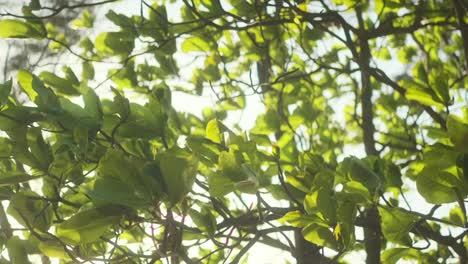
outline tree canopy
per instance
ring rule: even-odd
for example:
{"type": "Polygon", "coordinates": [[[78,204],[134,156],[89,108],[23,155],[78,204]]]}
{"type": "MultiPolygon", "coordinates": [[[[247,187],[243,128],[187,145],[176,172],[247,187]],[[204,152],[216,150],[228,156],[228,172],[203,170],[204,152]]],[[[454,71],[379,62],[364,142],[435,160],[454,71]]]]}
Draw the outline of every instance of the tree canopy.
{"type": "Polygon", "coordinates": [[[6,54],[3,72],[12,74],[0,83],[0,225],[1,263],[31,263],[39,257],[43,263],[155,263],[249,263],[273,254],[280,263],[355,263],[359,262],[393,264],[403,259],[421,263],[467,263],[468,129],[468,5],[463,0],[368,0],[213,0],[54,1],[32,0],[13,11],[7,9],[0,12],[0,35],[3,43],[23,43],[45,48],[31,51],[20,45],[12,48],[18,53],[37,57],[37,64],[11,66],[6,54]],[[176,101],[194,108],[197,98],[213,99],[199,112],[178,110],[176,101]],[[105,13],[105,18],[98,19],[92,9],[105,13]],[[246,119],[254,120],[251,126],[243,123],[246,119]]]}

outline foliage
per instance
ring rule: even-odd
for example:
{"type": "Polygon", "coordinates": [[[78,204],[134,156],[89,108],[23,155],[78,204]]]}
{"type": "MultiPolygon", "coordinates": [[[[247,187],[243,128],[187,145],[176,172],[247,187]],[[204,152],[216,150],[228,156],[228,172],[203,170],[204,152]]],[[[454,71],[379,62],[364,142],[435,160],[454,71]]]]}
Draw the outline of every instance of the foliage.
{"type": "Polygon", "coordinates": [[[260,243],[286,252],[299,263],[345,263],[353,253],[363,251],[368,263],[396,263],[401,259],[418,260],[422,263],[467,263],[467,254],[468,136],[467,77],[468,59],[467,5],[460,1],[363,1],[341,0],[319,1],[151,1],[140,0],[135,14],[116,12],[114,0],[91,3],[67,3],[52,9],[35,0],[22,8],[23,14],[1,13],[0,36],[8,41],[17,38],[48,44],[52,56],[64,53],[78,61],[81,68],[63,61],[62,73],[52,66],[42,70],[20,69],[14,77],[0,84],[0,197],[4,202],[0,212],[0,246],[8,252],[8,260],[2,256],[1,263],[30,263],[32,255],[41,255],[43,264],[56,257],[63,263],[102,261],[114,263],[213,263],[246,261],[253,246],[260,243]],[[206,107],[201,115],[179,111],[172,104],[182,94],[216,97],[216,103],[206,107]],[[71,41],[65,31],[54,24],[53,18],[68,9],[81,12],[70,24],[79,41],[71,41]],[[107,10],[106,19],[114,28],[96,25],[89,9],[98,6],[107,10]],[[232,119],[240,111],[257,118],[252,128],[244,129],[232,119]],[[262,102],[260,113],[248,112],[255,98],[262,102]]]}

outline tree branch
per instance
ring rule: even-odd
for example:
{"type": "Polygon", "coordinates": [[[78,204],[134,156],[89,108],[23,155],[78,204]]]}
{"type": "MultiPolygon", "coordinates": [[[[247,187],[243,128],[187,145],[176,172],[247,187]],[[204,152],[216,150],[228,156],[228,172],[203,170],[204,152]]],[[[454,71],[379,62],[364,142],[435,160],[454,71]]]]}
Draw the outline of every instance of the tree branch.
{"type": "Polygon", "coordinates": [[[453,0],[454,5],[457,16],[459,27],[463,41],[464,54],[466,64],[464,69],[468,71],[468,24],[466,24],[464,18],[465,20],[466,15],[468,12],[467,8],[463,3],[461,0],[453,0]]]}
{"type": "MultiPolygon", "coordinates": [[[[357,60],[361,69],[361,86],[362,84],[361,95],[362,121],[363,140],[366,154],[369,156],[378,156],[378,151],[376,150],[374,137],[375,129],[373,122],[374,116],[372,104],[372,89],[369,69],[369,65],[371,57],[367,34],[364,23],[361,6],[357,4],[356,10],[359,26],[359,31],[358,35],[360,52],[357,60]]],[[[364,230],[366,258],[366,263],[369,264],[380,263],[381,241],[382,232],[380,226],[380,216],[376,205],[374,205],[365,211],[366,222],[376,224],[376,229],[365,228],[364,230]]]]}
{"type": "Polygon", "coordinates": [[[118,1],[119,0],[107,0],[105,1],[93,3],[84,3],[73,5],[63,5],[57,8],[46,7],[40,8],[43,10],[50,10],[54,11],[50,14],[43,16],[30,16],[18,15],[7,12],[7,13],[0,14],[0,18],[2,16],[7,16],[26,19],[47,19],[53,17],[57,15],[61,12],[66,9],[71,9],[80,8],[91,7],[105,4],[118,1]]]}

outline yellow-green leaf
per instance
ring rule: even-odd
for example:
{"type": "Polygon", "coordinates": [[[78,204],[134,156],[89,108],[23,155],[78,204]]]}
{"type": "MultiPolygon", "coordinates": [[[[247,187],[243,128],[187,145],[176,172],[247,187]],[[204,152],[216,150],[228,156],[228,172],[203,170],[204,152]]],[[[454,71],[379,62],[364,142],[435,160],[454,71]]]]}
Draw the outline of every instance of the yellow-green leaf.
{"type": "Polygon", "coordinates": [[[0,38],[27,38],[42,39],[46,36],[45,32],[38,31],[36,27],[24,21],[13,19],[5,19],[0,21],[0,38]]]}

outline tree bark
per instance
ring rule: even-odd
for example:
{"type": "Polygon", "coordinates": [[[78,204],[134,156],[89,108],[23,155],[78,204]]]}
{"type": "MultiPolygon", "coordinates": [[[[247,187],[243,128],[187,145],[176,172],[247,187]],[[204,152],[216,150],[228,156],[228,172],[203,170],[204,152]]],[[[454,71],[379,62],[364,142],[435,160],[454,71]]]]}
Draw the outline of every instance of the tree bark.
{"type": "Polygon", "coordinates": [[[463,40],[463,44],[465,61],[466,65],[465,66],[465,70],[468,71],[468,24],[466,24],[464,19],[468,11],[468,5],[463,3],[462,0],[453,0],[454,4],[455,11],[457,15],[458,22],[461,33],[461,35],[463,40]]]}
{"type": "MultiPolygon", "coordinates": [[[[367,156],[377,156],[378,153],[375,147],[375,141],[374,137],[375,129],[373,122],[374,114],[372,104],[372,88],[369,69],[370,58],[371,56],[365,27],[362,15],[361,6],[356,6],[356,12],[359,24],[359,31],[358,38],[360,51],[359,54],[358,62],[361,69],[361,85],[362,85],[360,102],[361,100],[362,123],[363,139],[365,150],[367,156]]],[[[366,264],[375,264],[381,262],[380,256],[381,246],[381,238],[380,217],[376,204],[364,211],[367,224],[376,224],[377,228],[376,229],[364,228],[365,251],[367,255],[366,260],[366,264]]]]}

